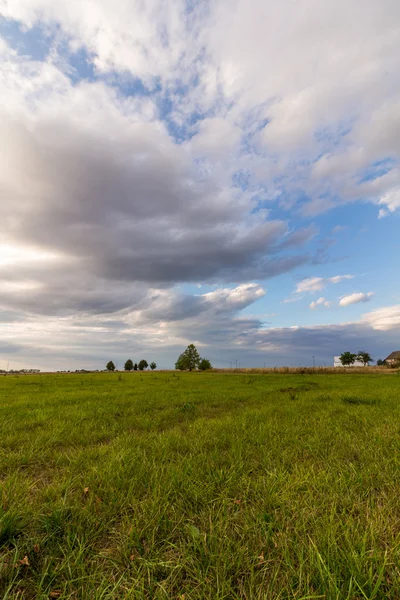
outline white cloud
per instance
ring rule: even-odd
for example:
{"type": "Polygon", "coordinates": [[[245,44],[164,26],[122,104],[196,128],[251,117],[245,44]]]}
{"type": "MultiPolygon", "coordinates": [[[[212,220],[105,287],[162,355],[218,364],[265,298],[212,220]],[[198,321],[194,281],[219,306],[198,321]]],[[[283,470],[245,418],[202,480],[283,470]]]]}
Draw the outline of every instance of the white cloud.
{"type": "Polygon", "coordinates": [[[326,280],[321,277],[311,277],[302,280],[297,284],[296,289],[296,293],[300,293],[299,294],[307,292],[313,292],[318,291],[324,288],[326,284],[326,280]]]}
{"type": "Polygon", "coordinates": [[[312,277],[306,278],[302,280],[297,284],[296,289],[296,293],[314,292],[319,291],[326,287],[330,283],[336,284],[342,281],[352,279],[355,277],[349,274],[339,275],[328,278],[318,277],[312,277]]]}
{"type": "Polygon", "coordinates": [[[327,280],[329,282],[336,284],[340,282],[345,280],[349,280],[354,278],[354,276],[349,274],[345,274],[347,275],[341,275],[332,277],[327,280]]]}
{"type": "Polygon", "coordinates": [[[334,227],[333,228],[331,233],[334,234],[342,233],[342,232],[347,230],[348,228],[348,226],[338,225],[334,227]]]}
{"type": "Polygon", "coordinates": [[[400,305],[385,307],[378,309],[366,314],[362,317],[361,321],[376,330],[387,331],[400,327],[400,305]]]}
{"type": "Polygon", "coordinates": [[[345,296],[340,299],[339,306],[347,306],[353,304],[359,303],[363,303],[367,302],[371,299],[374,294],[371,292],[367,293],[363,293],[359,292],[361,293],[354,293],[350,295],[346,296],[345,296]]]}
{"type": "Polygon", "coordinates": [[[319,299],[310,303],[309,308],[314,309],[315,309],[319,306],[323,306],[327,308],[331,307],[332,303],[331,302],[326,300],[324,297],[320,297],[319,299]]]}
{"type": "Polygon", "coordinates": [[[384,194],[379,200],[379,205],[382,205],[386,208],[381,208],[379,212],[379,218],[386,216],[400,208],[400,186],[384,194]]]}
{"type": "Polygon", "coordinates": [[[227,120],[220,118],[205,118],[200,123],[198,133],[191,139],[190,146],[195,155],[203,155],[215,157],[223,157],[225,153],[236,149],[241,137],[241,131],[227,120]]]}
{"type": "Polygon", "coordinates": [[[290,297],[283,300],[281,303],[285,304],[292,303],[296,302],[302,299],[302,296],[293,296],[295,297],[290,297]]]}
{"type": "Polygon", "coordinates": [[[242,284],[233,289],[219,289],[207,293],[202,296],[207,303],[209,303],[219,310],[237,310],[266,295],[266,290],[256,283],[251,283],[249,284],[242,284]]]}

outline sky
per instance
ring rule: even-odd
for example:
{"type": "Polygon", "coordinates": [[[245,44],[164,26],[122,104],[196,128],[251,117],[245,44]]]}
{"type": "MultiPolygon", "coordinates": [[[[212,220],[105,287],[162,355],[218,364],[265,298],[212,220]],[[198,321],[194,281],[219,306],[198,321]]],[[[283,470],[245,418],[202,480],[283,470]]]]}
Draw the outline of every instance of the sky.
{"type": "Polygon", "coordinates": [[[110,359],[121,369],[126,359],[155,361],[159,368],[172,368],[179,354],[191,343],[217,367],[240,367],[330,365],[341,352],[366,350],[377,360],[400,348],[400,3],[396,0],[280,0],[117,0],[0,0],[0,368],[39,368],[43,370],[103,369],[110,359]]]}

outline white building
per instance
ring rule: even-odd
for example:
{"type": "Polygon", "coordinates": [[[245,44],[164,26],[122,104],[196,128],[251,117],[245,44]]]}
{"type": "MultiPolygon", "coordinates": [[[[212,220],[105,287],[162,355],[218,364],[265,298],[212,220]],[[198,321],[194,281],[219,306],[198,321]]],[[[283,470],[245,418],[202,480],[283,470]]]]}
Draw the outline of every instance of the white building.
{"type": "MultiPolygon", "coordinates": [[[[364,364],[360,361],[356,360],[353,364],[349,365],[345,365],[345,367],[364,367],[364,364]]],[[[342,363],[340,361],[340,356],[335,356],[334,359],[334,367],[343,367],[342,363]]]]}

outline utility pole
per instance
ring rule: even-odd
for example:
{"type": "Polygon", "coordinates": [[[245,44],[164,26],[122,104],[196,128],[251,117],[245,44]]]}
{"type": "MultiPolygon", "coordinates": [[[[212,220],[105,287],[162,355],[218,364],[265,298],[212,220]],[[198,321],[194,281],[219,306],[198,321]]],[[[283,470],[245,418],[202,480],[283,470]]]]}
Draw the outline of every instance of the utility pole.
{"type": "Polygon", "coordinates": [[[313,357],[313,368],[315,368],[315,358],[313,355],[312,359],[313,357]]]}
{"type": "Polygon", "coordinates": [[[238,361],[236,359],[235,363],[236,361],[236,370],[238,366],[238,361]]]}

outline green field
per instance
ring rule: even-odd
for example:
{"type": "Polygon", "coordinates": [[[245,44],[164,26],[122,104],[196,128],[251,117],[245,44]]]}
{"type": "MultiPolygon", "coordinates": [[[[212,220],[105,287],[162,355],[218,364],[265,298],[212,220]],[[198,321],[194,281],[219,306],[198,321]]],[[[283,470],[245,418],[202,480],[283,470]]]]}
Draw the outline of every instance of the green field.
{"type": "Polygon", "coordinates": [[[400,377],[399,373],[339,374],[156,373],[12,376],[0,377],[0,595],[2,599],[211,599],[400,599],[400,377]]]}

